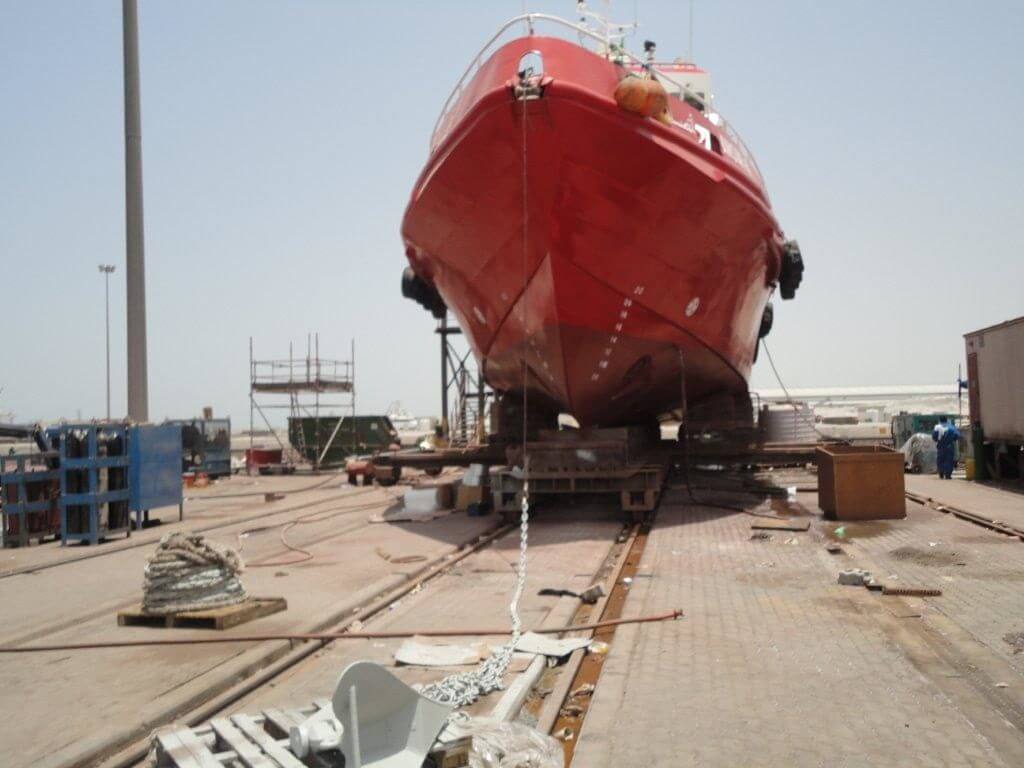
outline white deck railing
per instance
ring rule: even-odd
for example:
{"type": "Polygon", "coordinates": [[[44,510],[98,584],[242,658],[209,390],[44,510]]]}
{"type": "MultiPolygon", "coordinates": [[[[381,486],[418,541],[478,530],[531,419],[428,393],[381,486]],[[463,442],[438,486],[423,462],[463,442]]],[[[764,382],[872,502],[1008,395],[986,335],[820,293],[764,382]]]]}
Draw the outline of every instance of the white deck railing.
{"type": "Polygon", "coordinates": [[[622,57],[642,66],[648,66],[662,78],[679,89],[679,93],[672,96],[700,105],[701,112],[706,112],[708,108],[706,99],[691,91],[670,75],[637,56],[622,48],[617,49],[613,55],[609,47],[610,38],[582,24],[575,23],[554,15],[539,13],[529,13],[512,18],[503,25],[498,30],[477,53],[449,95],[435,124],[431,139],[431,150],[435,149],[448,131],[453,107],[469,81],[486,59],[494,44],[511,28],[520,24],[525,24],[529,35],[533,36],[535,23],[543,22],[573,30],[582,38],[589,38],[606,46],[605,55],[610,59],[622,57]]]}

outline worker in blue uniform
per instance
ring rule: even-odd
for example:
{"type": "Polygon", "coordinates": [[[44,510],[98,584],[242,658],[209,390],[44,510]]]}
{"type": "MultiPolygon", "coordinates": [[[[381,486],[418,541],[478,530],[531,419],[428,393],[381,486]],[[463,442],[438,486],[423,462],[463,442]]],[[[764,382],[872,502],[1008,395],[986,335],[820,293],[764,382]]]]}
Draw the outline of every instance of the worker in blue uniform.
{"type": "Polygon", "coordinates": [[[937,445],[937,468],[940,479],[950,479],[955,465],[955,448],[960,435],[955,425],[948,421],[947,416],[940,416],[939,423],[933,428],[932,439],[937,445]]]}

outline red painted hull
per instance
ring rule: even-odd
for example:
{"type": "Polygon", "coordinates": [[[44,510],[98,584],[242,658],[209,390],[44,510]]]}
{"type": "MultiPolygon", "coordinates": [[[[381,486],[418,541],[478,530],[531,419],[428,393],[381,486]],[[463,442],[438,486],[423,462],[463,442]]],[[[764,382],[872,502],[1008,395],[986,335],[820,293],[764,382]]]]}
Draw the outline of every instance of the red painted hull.
{"type": "Polygon", "coordinates": [[[694,401],[718,393],[745,393],[763,311],[779,272],[781,235],[753,162],[696,109],[672,98],[673,126],[622,111],[612,97],[622,69],[573,43],[551,38],[521,38],[499,49],[482,67],[456,103],[449,121],[416,185],[403,222],[403,235],[412,269],[438,291],[464,330],[489,384],[498,391],[528,391],[589,426],[641,423],[680,405],[680,355],[685,361],[687,395],[694,401]],[[546,86],[538,100],[516,101],[510,87],[522,54],[533,51],[542,53],[546,86]],[[697,137],[705,130],[714,137],[709,150],[697,137]]]}

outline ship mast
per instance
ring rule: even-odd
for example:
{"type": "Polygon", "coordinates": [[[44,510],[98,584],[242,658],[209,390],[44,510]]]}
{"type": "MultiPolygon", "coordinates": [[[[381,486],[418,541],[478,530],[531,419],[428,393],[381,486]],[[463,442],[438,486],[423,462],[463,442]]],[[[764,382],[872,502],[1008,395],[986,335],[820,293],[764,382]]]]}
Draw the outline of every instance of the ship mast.
{"type": "Polygon", "coordinates": [[[615,23],[610,21],[610,0],[601,0],[605,11],[601,13],[589,10],[586,0],[577,0],[577,9],[581,24],[603,38],[603,50],[599,52],[607,58],[611,58],[616,48],[621,48],[622,42],[626,36],[634,32],[638,26],[636,19],[636,6],[634,2],[634,21],[630,23],[615,23]]]}
{"type": "Polygon", "coordinates": [[[692,64],[694,63],[693,52],[693,38],[694,16],[694,0],[689,0],[689,14],[688,37],[687,62],[692,64]]]}

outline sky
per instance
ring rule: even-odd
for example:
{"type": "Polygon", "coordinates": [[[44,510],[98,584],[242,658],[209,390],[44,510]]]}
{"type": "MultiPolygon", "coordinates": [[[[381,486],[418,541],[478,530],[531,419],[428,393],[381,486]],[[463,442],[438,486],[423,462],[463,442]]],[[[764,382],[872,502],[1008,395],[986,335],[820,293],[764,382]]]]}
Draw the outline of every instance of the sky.
{"type": "MultiPolygon", "coordinates": [[[[289,341],[303,351],[308,333],[319,332],[322,356],[345,357],[355,339],[359,411],[380,413],[395,399],[419,415],[439,412],[437,340],[429,314],[400,296],[399,279],[405,261],[398,227],[413,183],[426,159],[429,135],[444,100],[472,57],[504,20],[521,12],[522,1],[139,0],[150,400],[150,418],[195,416],[207,405],[247,427],[249,337],[259,357],[287,357],[289,341]]],[[[745,138],[766,179],[776,214],[788,236],[799,240],[806,264],[804,283],[794,302],[777,302],[769,346],[787,387],[952,383],[963,357],[962,333],[1024,314],[1024,261],[1014,220],[1024,212],[1024,86],[1024,2],[821,2],[817,0],[694,0],[694,58],[711,72],[717,107],[745,138]]],[[[121,3],[114,0],[0,0],[0,408],[22,421],[104,416],[104,281],[97,264],[117,265],[110,287],[113,415],[125,413],[124,195],[121,3]]],[[[651,38],[666,59],[687,52],[687,2],[637,0],[640,33],[629,42],[636,52],[651,38]]],[[[527,1],[528,10],[575,16],[570,0],[527,1]]],[[[754,387],[778,386],[762,355],[751,380],[754,387]]],[[[613,2],[613,17],[632,20],[633,2],[613,2]]]]}

